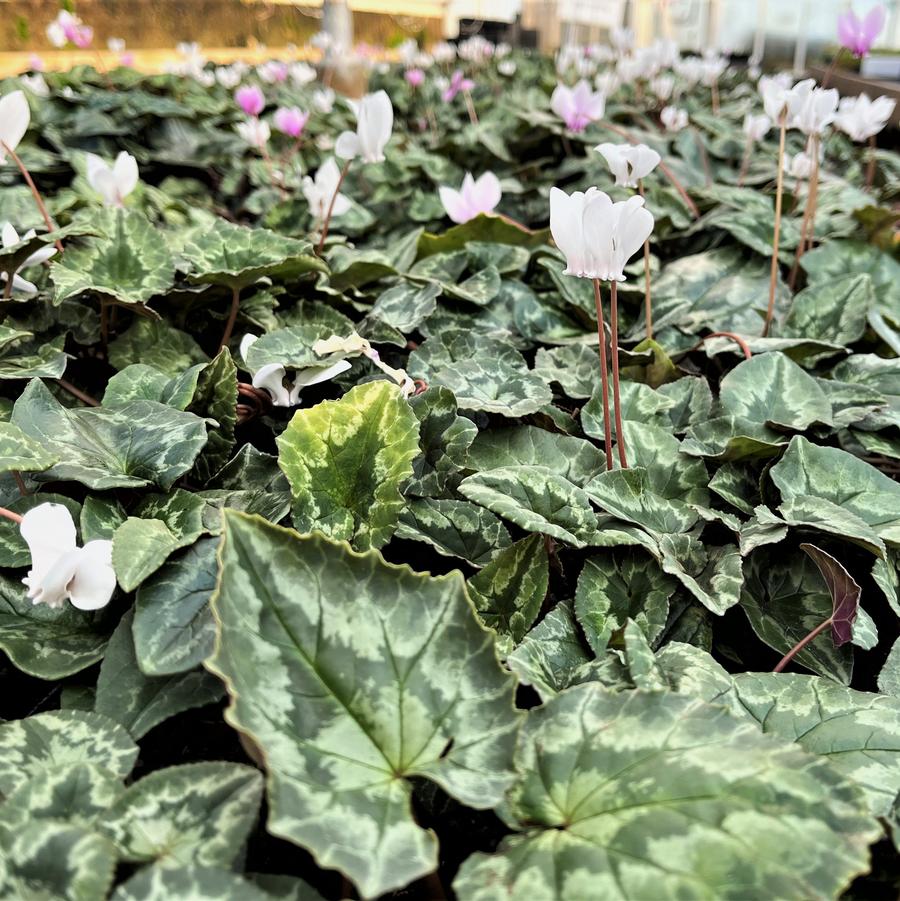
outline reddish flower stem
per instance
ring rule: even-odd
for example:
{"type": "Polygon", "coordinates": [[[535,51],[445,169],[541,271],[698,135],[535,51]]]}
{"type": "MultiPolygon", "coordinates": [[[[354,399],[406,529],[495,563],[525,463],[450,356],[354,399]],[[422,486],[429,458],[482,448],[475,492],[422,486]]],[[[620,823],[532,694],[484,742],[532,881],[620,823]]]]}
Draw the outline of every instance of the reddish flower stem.
{"type": "MultiPolygon", "coordinates": [[[[653,336],[652,304],[651,299],[651,263],[649,237],[644,243],[643,252],[644,257],[645,279],[645,314],[646,338],[652,340],[653,336]]],[[[638,187],[641,198],[645,197],[643,183],[642,179],[638,181],[638,187]]]]}
{"type": "Polygon", "coordinates": [[[762,336],[766,337],[774,317],[776,288],[778,272],[778,258],[782,210],[783,188],[783,169],[786,135],[786,110],[783,110],[780,119],[779,148],[778,152],[774,231],[773,238],[773,248],[770,277],[769,301],[762,336]]]}
{"type": "Polygon", "coordinates": [[[692,351],[700,348],[704,342],[708,339],[716,337],[725,337],[734,341],[740,348],[744,356],[748,360],[752,358],[752,352],[744,339],[740,336],[734,333],[725,331],[713,332],[702,337],[692,349],[692,351]]]}
{"type": "Polygon", "coordinates": [[[232,292],[232,303],[225,329],[219,347],[219,352],[226,346],[231,338],[239,309],[240,301],[240,288],[233,285],[232,292]]]}
{"type": "MultiPolygon", "coordinates": [[[[47,228],[51,232],[57,229],[50,217],[45,204],[30,173],[16,152],[4,142],[0,142],[4,152],[8,154],[16,164],[27,184],[33,196],[47,228]]],[[[61,241],[57,239],[55,243],[58,252],[62,254],[64,249],[61,241]]]]}
{"type": "Polygon", "coordinates": [[[336,200],[349,169],[352,160],[348,160],[344,165],[340,173],[339,179],[334,192],[331,198],[323,223],[321,236],[316,249],[316,254],[321,256],[327,236],[336,200]]]}
{"type": "Polygon", "coordinates": [[[873,186],[876,172],[877,164],[875,153],[877,144],[875,135],[869,136],[869,148],[870,152],[866,172],[866,177],[865,186],[867,190],[871,190],[873,186]]]}
{"type": "Polygon", "coordinates": [[[611,284],[611,347],[613,382],[613,392],[617,447],[621,468],[628,469],[626,454],[624,431],[621,414],[621,405],[619,383],[618,336],[618,320],[617,281],[613,280],[611,284]]]}
{"type": "Polygon", "coordinates": [[[609,401],[608,378],[608,367],[606,343],[605,326],[602,308],[600,283],[598,279],[593,279],[595,303],[598,326],[598,341],[601,370],[601,388],[602,392],[605,448],[607,471],[613,469],[612,434],[609,401]]]}
{"type": "Polygon", "coordinates": [[[60,378],[56,380],[58,385],[64,390],[84,403],[89,406],[98,407],[102,404],[93,397],[82,391],[65,379],[60,378]]]}
{"type": "Polygon", "coordinates": [[[20,524],[23,519],[22,515],[13,512],[3,507],[0,507],[0,517],[3,517],[15,523],[20,524]]]}
{"type": "Polygon", "coordinates": [[[831,626],[833,617],[829,617],[814,629],[789,650],[787,654],[780,660],[773,670],[774,673],[782,672],[790,661],[826,629],[831,626]]]}

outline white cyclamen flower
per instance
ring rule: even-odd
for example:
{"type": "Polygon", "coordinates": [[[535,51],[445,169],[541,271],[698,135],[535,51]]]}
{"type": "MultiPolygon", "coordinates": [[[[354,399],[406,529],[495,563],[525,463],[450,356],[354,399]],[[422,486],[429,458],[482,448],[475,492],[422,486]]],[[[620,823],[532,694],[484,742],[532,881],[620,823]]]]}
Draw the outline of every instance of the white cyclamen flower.
{"type": "Polygon", "coordinates": [[[836,119],[839,97],[839,92],[835,89],[827,90],[815,87],[814,79],[807,79],[794,86],[789,93],[788,102],[788,120],[790,127],[797,128],[807,135],[819,135],[836,119]]]}
{"type": "Polygon", "coordinates": [[[566,258],[567,266],[563,273],[580,277],[624,281],[624,268],[629,258],[640,249],[652,231],[654,222],[652,214],[644,208],[643,198],[635,195],[625,202],[613,203],[609,196],[593,187],[586,192],[576,192],[569,196],[555,186],[550,193],[550,228],[555,242],[566,258]]]}
{"type": "MultiPolygon", "coordinates": [[[[340,180],[340,170],[333,156],[322,164],[317,171],[314,179],[308,176],[303,177],[302,189],[313,217],[318,220],[324,220],[340,180]]],[[[332,210],[332,216],[339,216],[351,208],[351,202],[345,195],[338,193],[335,198],[332,210]]]]}
{"type": "MultiPolygon", "coordinates": [[[[35,230],[29,230],[21,239],[11,224],[7,222],[2,227],[0,233],[4,249],[14,246],[35,236],[35,230]]],[[[42,263],[54,256],[56,252],[56,247],[49,245],[38,250],[32,254],[18,267],[22,269],[42,263]]],[[[28,296],[36,294],[39,289],[32,283],[13,272],[12,279],[13,291],[19,291],[28,296]]],[[[0,283],[5,283],[8,275],[4,272],[0,274],[0,283]]]]}
{"type": "Polygon", "coordinates": [[[375,163],[384,161],[384,149],[390,139],[393,125],[393,109],[390,99],[385,91],[381,90],[373,94],[366,95],[359,103],[357,110],[357,132],[344,131],[338,138],[335,147],[335,154],[345,160],[359,158],[366,163],[375,163]]]}
{"type": "Polygon", "coordinates": [[[445,186],[439,187],[439,196],[447,214],[453,222],[464,223],[483,213],[490,213],[497,207],[502,195],[499,181],[494,173],[487,171],[475,181],[470,173],[466,173],[460,190],[445,186]]]}
{"type": "Polygon", "coordinates": [[[780,73],[774,76],[763,76],[758,79],[758,90],[763,101],[765,112],[773,123],[778,123],[782,115],[788,107],[791,89],[791,79],[789,73],[780,73]]]}
{"type": "Polygon", "coordinates": [[[811,155],[805,152],[800,152],[792,157],[788,154],[785,155],[783,167],[784,172],[792,178],[801,179],[808,179],[812,173],[813,161],[811,155]]]}
{"type": "Polygon", "coordinates": [[[661,161],[660,155],[654,150],[643,144],[636,145],[604,143],[594,148],[603,156],[616,180],[616,185],[628,187],[637,187],[639,181],[647,176],[661,161]]]}
{"type": "Polygon", "coordinates": [[[668,100],[671,96],[674,88],[674,78],[670,75],[660,75],[650,81],[649,85],[650,89],[656,96],[659,100],[664,101],[668,100]]]}
{"type": "Polygon", "coordinates": [[[19,82],[29,91],[36,96],[44,98],[50,96],[50,89],[43,75],[39,72],[32,75],[19,75],[19,82]]]}
{"type": "Polygon", "coordinates": [[[407,397],[414,393],[416,387],[413,381],[403,369],[397,369],[381,361],[378,351],[371,346],[370,342],[354,331],[346,337],[333,335],[326,339],[321,339],[313,344],[313,351],[320,356],[336,353],[365,356],[399,386],[403,395],[407,397]]]}
{"type": "Polygon", "coordinates": [[[87,178],[90,185],[103,199],[105,205],[111,207],[123,207],[125,198],[137,187],[139,176],[138,167],[135,158],[123,150],[118,155],[112,168],[100,157],[91,153],[87,153],[87,178]]]}
{"type": "Polygon", "coordinates": [[[897,102],[885,96],[878,97],[873,102],[864,92],[857,97],[846,97],[841,99],[835,121],[836,126],[847,134],[853,141],[862,142],[884,130],[897,102]]]}
{"type": "Polygon", "coordinates": [[[768,115],[764,114],[755,115],[748,113],[745,117],[743,123],[743,131],[748,140],[754,143],[759,142],[767,134],[771,127],[772,121],[768,115]]]}
{"type": "Polygon", "coordinates": [[[20,524],[20,532],[30,551],[32,562],[30,571],[23,581],[28,589],[28,597],[36,604],[42,603],[54,608],[62,607],[66,599],[80,610],[95,610],[108,605],[116,586],[116,577],[111,562],[112,542],[108,540],[93,540],[78,549],[76,538],[76,528],[71,514],[65,506],[52,503],[43,503],[25,513],[20,524]]]}
{"type": "Polygon", "coordinates": [[[0,164],[6,163],[6,150],[15,151],[27,131],[30,121],[30,110],[27,100],[23,91],[17,90],[0,98],[0,164]]]}
{"type": "Polygon", "coordinates": [[[672,132],[677,132],[685,128],[688,124],[688,115],[687,111],[670,105],[663,108],[660,114],[660,118],[667,131],[672,132]]]}
{"type": "Polygon", "coordinates": [[[237,124],[235,128],[240,137],[251,147],[261,150],[267,145],[271,135],[271,130],[269,125],[265,120],[254,117],[237,124]]]}

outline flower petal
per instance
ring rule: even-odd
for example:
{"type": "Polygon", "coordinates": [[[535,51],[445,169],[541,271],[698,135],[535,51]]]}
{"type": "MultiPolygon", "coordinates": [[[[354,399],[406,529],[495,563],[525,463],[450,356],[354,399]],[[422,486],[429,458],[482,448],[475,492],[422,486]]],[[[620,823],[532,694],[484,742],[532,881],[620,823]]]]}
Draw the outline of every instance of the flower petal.
{"type": "Polygon", "coordinates": [[[73,606],[81,610],[94,610],[102,608],[108,604],[116,587],[116,576],[111,562],[112,542],[108,540],[95,540],[89,542],[80,550],[74,575],[68,586],[69,597],[73,606]]]}
{"type": "Polygon", "coordinates": [[[52,503],[43,503],[26,512],[19,527],[20,533],[28,546],[31,555],[32,565],[25,582],[31,590],[38,590],[42,582],[60,558],[76,548],[76,529],[71,513],[64,505],[52,503]]]}
{"type": "MultiPolygon", "coordinates": [[[[4,144],[14,152],[27,131],[30,121],[30,109],[24,91],[18,90],[0,98],[0,143],[4,144]]],[[[0,162],[5,161],[5,153],[0,146],[0,162]]]]}

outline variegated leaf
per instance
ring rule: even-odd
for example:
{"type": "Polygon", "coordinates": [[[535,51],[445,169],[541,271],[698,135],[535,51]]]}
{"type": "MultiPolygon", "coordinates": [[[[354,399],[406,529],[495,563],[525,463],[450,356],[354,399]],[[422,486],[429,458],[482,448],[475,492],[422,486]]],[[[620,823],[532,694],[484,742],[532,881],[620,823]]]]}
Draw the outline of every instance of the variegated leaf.
{"type": "Polygon", "coordinates": [[[411,814],[409,776],[434,780],[453,797],[475,808],[493,807],[513,780],[509,762],[519,718],[512,708],[514,680],[498,666],[492,635],[478,624],[458,572],[438,579],[386,564],[377,552],[358,554],[319,535],[303,536],[242,514],[226,512],[218,591],[213,602],[219,630],[216,652],[206,665],[225,679],[233,701],[226,718],[261,747],[269,772],[269,831],[309,848],[322,866],[338,868],[355,882],[365,897],[377,896],[431,872],[437,864],[435,836],[416,825],[411,814]]]}
{"type": "Polygon", "coordinates": [[[755,724],[733,717],[723,708],[683,696],[660,692],[611,692],[594,685],[580,685],[530,712],[518,746],[517,761],[524,778],[509,792],[508,817],[522,832],[503,841],[495,855],[475,854],[465,862],[454,884],[461,901],[496,899],[614,899],[703,897],[747,901],[836,896],[854,876],[868,870],[868,844],[881,833],[877,821],[866,812],[861,793],[825,762],[794,745],[761,735],[755,724]]]}
{"type": "Polygon", "coordinates": [[[48,469],[59,461],[59,457],[47,449],[45,445],[32,439],[17,426],[8,422],[0,422],[0,472],[18,471],[23,472],[39,472],[48,469]]]}
{"type": "Polygon", "coordinates": [[[357,385],[339,401],[325,401],[312,408],[297,412],[278,440],[279,464],[291,484],[294,525],[302,531],[319,530],[334,538],[351,540],[358,548],[381,547],[390,539],[403,505],[400,487],[412,473],[412,462],[419,452],[418,438],[419,422],[399,390],[386,380],[357,385]]]}

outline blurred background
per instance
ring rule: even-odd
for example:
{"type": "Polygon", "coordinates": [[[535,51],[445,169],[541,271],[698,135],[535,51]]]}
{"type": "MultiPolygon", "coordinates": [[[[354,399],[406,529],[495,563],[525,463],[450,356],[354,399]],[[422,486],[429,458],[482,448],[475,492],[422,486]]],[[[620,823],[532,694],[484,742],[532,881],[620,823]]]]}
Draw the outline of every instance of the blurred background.
{"type": "MultiPolygon", "coordinates": [[[[0,67],[3,74],[26,69],[32,53],[38,53],[50,68],[94,60],[93,53],[53,50],[44,31],[62,5],[70,7],[93,26],[102,46],[111,37],[125,40],[138,68],[158,70],[174,55],[177,42],[199,42],[206,57],[217,62],[275,54],[281,48],[302,48],[322,28],[323,5],[342,8],[352,25],[355,42],[388,49],[411,37],[425,45],[480,33],[489,39],[551,51],[563,44],[603,41],[614,26],[632,27],[640,47],[661,36],[676,40],[683,51],[712,49],[804,67],[808,61],[826,61],[834,50],[836,17],[852,5],[848,0],[334,0],[89,0],[0,0],[0,67]]],[[[900,0],[881,0],[889,16],[872,58],[877,69],[879,57],[900,49],[900,0]]],[[[875,0],[854,0],[852,8],[861,15],[875,5],[875,0]]]]}

